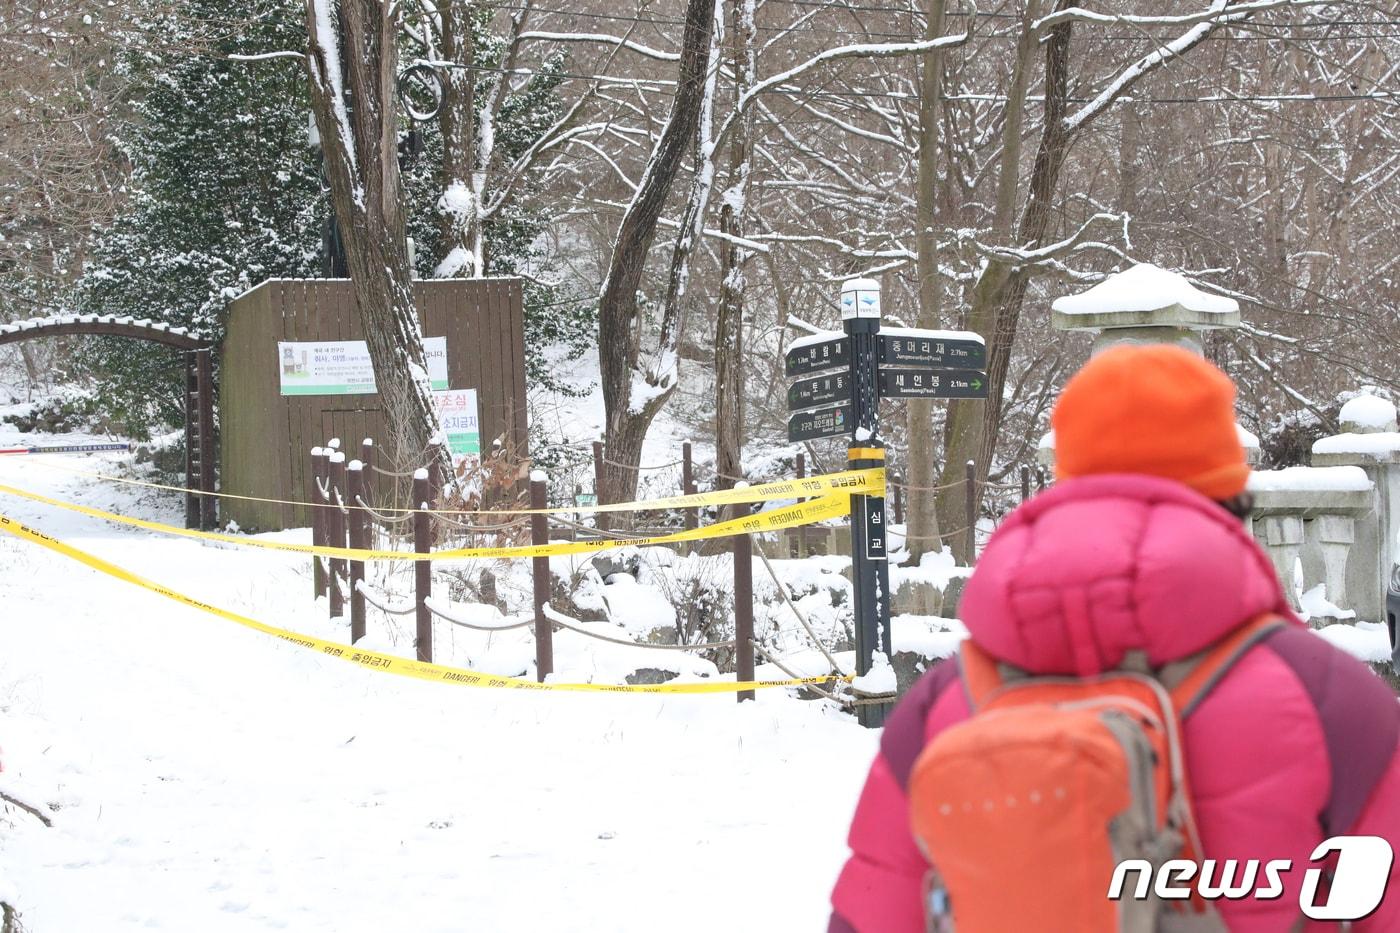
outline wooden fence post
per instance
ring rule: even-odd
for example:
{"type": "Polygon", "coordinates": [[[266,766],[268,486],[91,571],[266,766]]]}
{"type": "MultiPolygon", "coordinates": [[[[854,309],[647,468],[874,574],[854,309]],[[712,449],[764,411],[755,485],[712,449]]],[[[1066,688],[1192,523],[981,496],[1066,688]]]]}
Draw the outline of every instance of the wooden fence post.
{"type": "Polygon", "coordinates": [[[1022,464],[1020,468],[1021,499],[1022,503],[1026,502],[1030,497],[1030,466],[1022,464]]]}
{"type": "MultiPolygon", "coordinates": [[[[537,680],[542,683],[553,670],[552,627],[544,612],[551,595],[550,565],[548,557],[534,557],[532,564],[537,673],[537,680]]],[[[532,509],[539,510],[547,508],[547,474],[536,469],[530,476],[530,501],[532,509]]],[[[531,514],[531,539],[534,546],[549,544],[548,515],[541,513],[531,514]]]]}
{"type": "Polygon", "coordinates": [[[1042,493],[1046,487],[1046,474],[1043,468],[1037,466],[1036,474],[1037,490],[1042,493]]]}
{"type": "MultiPolygon", "coordinates": [[[[603,486],[604,462],[604,449],[602,441],[594,441],[592,445],[595,480],[595,486],[594,491],[596,504],[603,504],[601,493],[603,486]]],[[[601,512],[595,514],[595,524],[598,529],[607,532],[610,528],[610,513],[601,512]]]]}
{"type": "MultiPolygon", "coordinates": [[[[363,549],[368,548],[368,516],[360,504],[364,499],[364,464],[359,459],[349,463],[347,467],[347,480],[349,535],[350,548],[363,549]]],[[[365,596],[361,589],[365,576],[365,563],[361,560],[351,560],[349,564],[350,610],[351,619],[350,640],[352,645],[365,635],[366,611],[365,596]]]]}
{"type": "MultiPolygon", "coordinates": [[[[415,561],[415,575],[416,635],[417,660],[430,663],[433,659],[432,630],[432,614],[426,602],[431,597],[432,569],[430,561],[415,561]]],[[[429,471],[424,467],[414,472],[412,490],[414,508],[413,521],[414,550],[419,553],[430,553],[432,544],[431,516],[427,511],[431,497],[429,471]]]]}
{"type": "Polygon", "coordinates": [[[895,524],[903,525],[905,520],[904,515],[904,508],[903,487],[902,483],[903,477],[897,475],[892,478],[891,484],[893,491],[894,518],[895,524]]]}
{"type": "MultiPolygon", "coordinates": [[[[325,474],[326,458],[322,447],[312,448],[309,475],[310,479],[308,500],[310,504],[313,544],[316,548],[326,545],[326,528],[327,510],[320,505],[325,501],[320,491],[325,474]]],[[[327,593],[325,566],[321,556],[312,554],[314,598],[319,598],[327,593]]]]}
{"type": "MultiPolygon", "coordinates": [[[[752,538],[745,532],[733,538],[736,679],[740,682],[753,682],[755,661],[753,639],[754,612],[752,574],[752,538]]],[[[751,504],[737,504],[732,507],[732,517],[742,518],[751,514],[751,504]]],[[[754,690],[739,690],[736,699],[740,702],[755,699],[754,690]]],[[[750,484],[741,481],[735,484],[735,488],[744,488],[750,484]]]]}
{"type": "MultiPolygon", "coordinates": [[[[692,443],[687,441],[682,444],[682,494],[687,495],[693,494],[697,491],[695,486],[693,464],[692,443]]],[[[684,528],[689,531],[698,527],[698,508],[689,508],[685,510],[684,521],[684,528]]],[[[695,546],[692,542],[690,550],[695,551],[695,546]]]]}
{"type": "Polygon", "coordinates": [[[361,443],[360,460],[362,464],[362,468],[366,475],[362,493],[368,503],[370,486],[368,481],[370,472],[373,468],[375,448],[373,438],[364,438],[361,443]]]}
{"type": "Polygon", "coordinates": [[[976,519],[977,515],[976,498],[976,468],[975,461],[969,460],[966,465],[965,472],[965,516],[967,523],[967,544],[968,566],[974,565],[976,557],[976,519]]]}
{"type": "MultiPolygon", "coordinates": [[[[329,544],[334,547],[344,548],[346,544],[347,517],[343,511],[346,482],[345,454],[337,449],[330,457],[329,480],[329,515],[328,530],[329,544]]],[[[330,588],[329,613],[330,617],[341,617],[344,613],[344,601],[341,584],[348,576],[346,559],[333,557],[330,561],[329,584],[330,588]]]]}

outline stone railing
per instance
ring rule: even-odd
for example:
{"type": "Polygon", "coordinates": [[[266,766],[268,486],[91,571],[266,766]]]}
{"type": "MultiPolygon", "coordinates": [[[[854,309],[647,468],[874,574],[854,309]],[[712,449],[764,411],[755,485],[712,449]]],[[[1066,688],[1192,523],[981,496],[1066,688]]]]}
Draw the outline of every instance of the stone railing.
{"type": "Polygon", "coordinates": [[[1258,471],[1251,475],[1250,488],[1256,500],[1251,522],[1253,534],[1269,555],[1295,609],[1321,619],[1354,618],[1349,609],[1354,600],[1348,589],[1348,568],[1357,536],[1357,526],[1375,519],[1375,487],[1364,471],[1352,465],[1326,468],[1297,467],[1276,471],[1258,471]],[[1306,607],[1300,594],[1313,594],[1306,607]],[[1324,588],[1319,594],[1315,588],[1320,583],[1324,588]]]}
{"type": "Polygon", "coordinates": [[[1267,549],[1290,596],[1295,595],[1295,576],[1301,571],[1302,593],[1314,593],[1312,605],[1296,607],[1318,618],[1351,618],[1371,622],[1383,621],[1385,590],[1391,567],[1400,555],[1400,435],[1396,429],[1395,406],[1374,396],[1362,395],[1343,406],[1341,416],[1343,433],[1321,439],[1312,446],[1312,466],[1254,473],[1249,484],[1257,502],[1252,522],[1255,537],[1267,549]],[[1318,599],[1314,587],[1323,583],[1325,600],[1318,599]]]}

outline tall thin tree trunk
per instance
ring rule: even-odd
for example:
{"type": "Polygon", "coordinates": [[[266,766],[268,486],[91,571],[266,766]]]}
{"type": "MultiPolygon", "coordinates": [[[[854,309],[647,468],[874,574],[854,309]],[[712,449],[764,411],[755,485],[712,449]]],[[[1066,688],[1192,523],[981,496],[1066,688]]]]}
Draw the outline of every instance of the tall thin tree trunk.
{"type": "MultiPolygon", "coordinates": [[[[1018,229],[1017,242],[1031,248],[1042,245],[1050,221],[1052,204],[1070,141],[1065,118],[1068,104],[1070,23],[1066,22],[1052,27],[1046,44],[1046,68],[1043,130],[1030,178],[1028,200],[1018,229]]],[[[1011,269],[995,320],[995,329],[989,342],[987,379],[988,395],[982,415],[981,447],[978,451],[978,481],[985,481],[994,455],[1001,418],[1004,389],[1019,322],[1019,317],[1029,280],[1029,271],[1024,265],[1011,269]]],[[[981,504],[981,490],[976,499],[981,504]]]]}
{"type": "MultiPolygon", "coordinates": [[[[716,468],[718,486],[728,487],[741,475],[744,409],[744,336],[745,268],[751,253],[734,240],[726,238],[720,244],[721,280],[715,338],[716,406],[716,468]]],[[[748,107],[739,114],[730,139],[729,187],[725,190],[720,208],[720,231],[730,237],[744,237],[752,159],[754,108],[748,107]]],[[[754,0],[731,0],[734,46],[735,97],[739,100],[756,79],[754,0]]]]}
{"type": "MultiPolygon", "coordinates": [[[[943,54],[940,48],[923,55],[919,115],[919,147],[916,216],[916,258],[918,277],[918,327],[932,329],[940,327],[942,320],[942,283],[938,274],[937,236],[940,229],[938,203],[938,166],[942,110],[943,54]]],[[[935,401],[911,398],[907,407],[908,459],[905,481],[913,487],[932,487],[937,467],[933,423],[935,401]]],[[[937,550],[940,536],[935,494],[927,489],[911,488],[906,498],[909,562],[917,566],[924,553],[937,550]]],[[[928,0],[926,37],[932,39],[942,34],[946,0],[928,0]]],[[[933,607],[928,605],[921,610],[931,614],[933,607]]]]}
{"type": "MultiPolygon", "coordinates": [[[[1015,219],[1027,91],[1037,48],[1037,33],[1031,26],[1042,10],[1040,0],[1030,0],[1025,8],[1002,126],[1002,147],[991,233],[996,242],[1007,242],[1015,219]]],[[[958,561],[969,564],[975,556],[968,552],[965,525],[965,490],[963,483],[966,462],[978,458],[984,427],[983,411],[986,401],[951,401],[944,432],[946,457],[938,485],[945,488],[937,496],[937,514],[940,530],[958,561]]],[[[989,261],[972,290],[965,327],[987,338],[989,352],[994,341],[997,310],[1010,268],[1005,262],[989,261]]],[[[995,390],[989,382],[989,394],[995,390]]]]}
{"type": "Polygon", "coordinates": [[[675,388],[679,326],[678,302],[666,308],[659,349],[651,365],[644,371],[639,364],[644,322],[638,303],[638,293],[661,211],[696,131],[703,103],[715,12],[715,0],[687,0],[676,93],[668,120],[618,229],[599,303],[599,353],[606,418],[605,442],[607,455],[599,496],[601,502],[623,501],[635,497],[641,448],[650,423],[675,388]]]}
{"type": "Polygon", "coordinates": [[[334,210],[342,232],[356,303],[390,433],[385,447],[394,464],[401,467],[435,464],[447,475],[451,459],[440,438],[439,423],[426,364],[419,318],[412,291],[397,154],[396,81],[398,20],[380,0],[341,0],[339,17],[349,55],[340,56],[335,7],[329,0],[306,0],[309,47],[307,61],[313,111],[323,148],[334,210]],[[353,122],[347,110],[347,90],[354,109],[353,122]]]}
{"type": "Polygon", "coordinates": [[[477,276],[484,274],[477,262],[477,219],[480,209],[471,185],[471,177],[476,163],[475,71],[471,0],[442,0],[438,6],[441,25],[441,55],[451,66],[439,72],[443,79],[443,96],[439,119],[443,143],[442,178],[444,189],[437,206],[440,215],[444,258],[435,270],[438,277],[477,276]]]}

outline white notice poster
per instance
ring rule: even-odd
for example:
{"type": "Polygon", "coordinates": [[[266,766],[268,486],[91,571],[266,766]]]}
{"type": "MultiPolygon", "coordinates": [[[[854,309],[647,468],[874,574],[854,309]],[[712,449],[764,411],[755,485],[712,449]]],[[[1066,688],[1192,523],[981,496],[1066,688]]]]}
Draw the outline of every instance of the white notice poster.
{"type": "MultiPolygon", "coordinates": [[[[278,342],[280,394],[284,396],[376,394],[376,388],[369,353],[364,341],[324,341],[320,342],[278,342]]],[[[423,340],[430,379],[434,390],[445,390],[449,386],[447,367],[447,346],[445,337],[428,337],[423,340]]]]}

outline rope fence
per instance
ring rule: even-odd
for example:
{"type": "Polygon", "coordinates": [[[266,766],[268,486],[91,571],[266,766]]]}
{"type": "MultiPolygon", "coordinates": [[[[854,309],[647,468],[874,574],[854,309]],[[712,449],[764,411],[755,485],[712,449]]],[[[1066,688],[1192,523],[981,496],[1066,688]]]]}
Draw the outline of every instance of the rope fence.
{"type": "MultiPolygon", "coordinates": [[[[662,497],[650,503],[625,503],[603,510],[577,502],[573,507],[547,507],[545,481],[531,475],[529,508],[434,509],[442,486],[431,470],[393,471],[372,464],[369,457],[346,464],[346,455],[335,443],[313,450],[308,477],[309,501],[264,498],[211,491],[198,494],[306,507],[311,510],[313,546],[343,549],[343,556],[311,555],[314,595],[327,597],[332,617],[351,616],[351,645],[366,634],[366,606],[390,616],[416,616],[416,647],[419,661],[432,662],[432,619],[488,634],[535,627],[536,673],[541,683],[552,671],[552,635],[556,628],[608,644],[662,651],[710,651],[737,648],[740,682],[752,680],[754,651],[795,679],[792,671],[753,637],[752,534],[730,532],[733,553],[735,637],[721,641],[671,645],[642,642],[597,632],[550,607],[551,581],[548,557],[531,557],[536,591],[533,616],[501,625],[483,625],[460,616],[448,602],[433,598],[433,568],[427,560],[413,555],[431,554],[453,530],[469,536],[517,533],[528,527],[531,546],[550,545],[556,531],[601,542],[638,540],[639,532],[614,530],[608,526],[612,511],[660,511],[678,515],[688,529],[698,528],[700,509],[716,509],[733,520],[750,513],[752,506],[741,497],[698,492],[691,444],[684,444],[682,458],[662,464],[626,465],[606,457],[601,443],[593,443],[596,488],[602,488],[603,467],[626,468],[638,474],[681,468],[680,496],[662,497]],[[412,550],[403,551],[405,559],[413,561],[414,591],[410,602],[401,603],[366,582],[364,559],[388,559],[372,554],[371,539],[381,534],[396,538],[396,552],[412,534],[412,550]],[[413,509],[382,505],[372,491],[374,477],[393,479],[413,478],[413,509]],[[592,525],[576,519],[578,513],[595,514],[592,525]],[[467,521],[475,516],[495,521],[467,521]]],[[[965,491],[967,521],[936,536],[894,532],[906,542],[968,540],[968,553],[975,556],[978,537],[999,520],[1008,494],[1020,493],[1022,502],[1045,485],[1044,473],[1021,466],[1019,483],[977,479],[976,465],[969,461],[964,479],[935,485],[924,485],[891,475],[884,482],[892,490],[897,524],[903,524],[903,494],[965,491]],[[996,493],[989,511],[975,493],[996,493]]],[[[757,555],[781,602],[837,678],[846,677],[835,655],[814,629],[762,546],[757,555]]],[[[795,558],[819,535],[830,535],[832,525],[788,527],[786,535],[795,558]]],[[[791,485],[792,499],[784,487],[766,490],[758,495],[801,503],[823,487],[791,485]]],[[[125,485],[190,492],[182,487],[57,467],[125,485]]],[[[703,464],[705,473],[741,486],[748,483],[703,464]]],[[[849,706],[854,700],[813,686],[813,692],[849,706]]],[[[799,452],[795,456],[799,481],[806,478],[805,456],[799,452]]],[[[822,520],[820,507],[816,511],[792,513],[822,520]]],[[[688,545],[691,554],[699,551],[699,538],[688,545]]],[[[829,484],[842,478],[821,476],[829,484]]],[[[367,439],[362,450],[373,451],[367,439]]]]}

